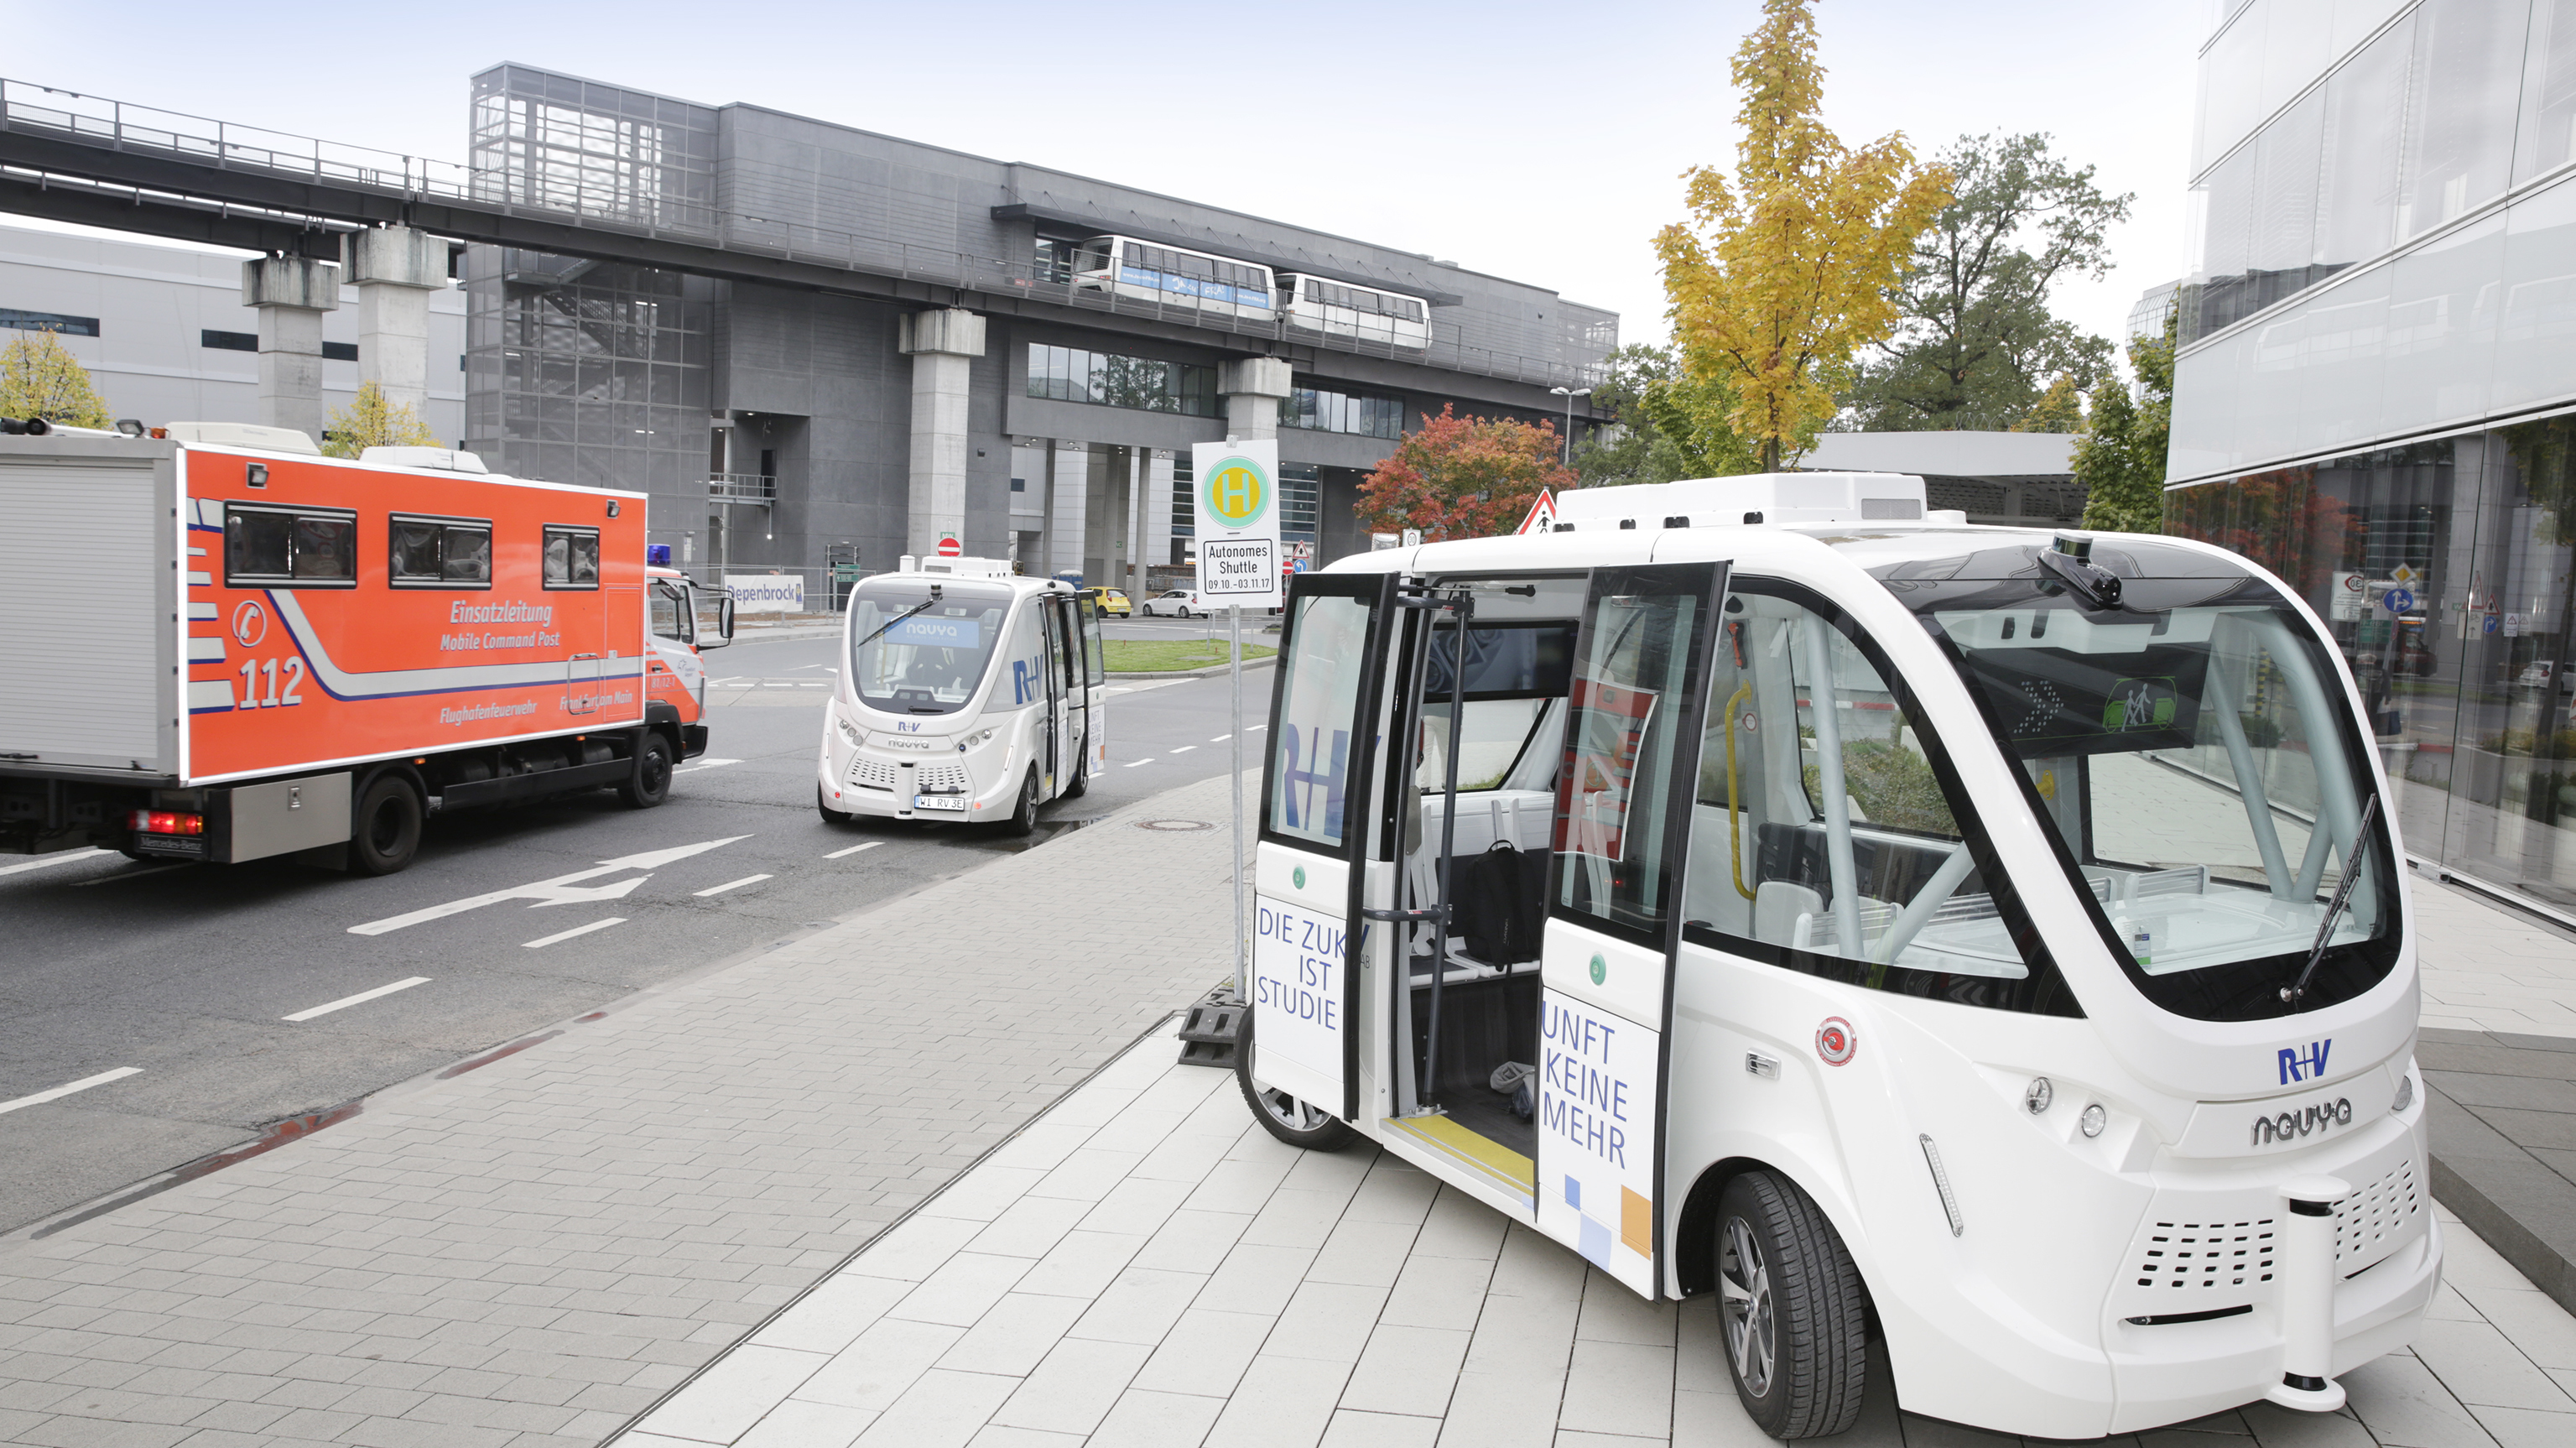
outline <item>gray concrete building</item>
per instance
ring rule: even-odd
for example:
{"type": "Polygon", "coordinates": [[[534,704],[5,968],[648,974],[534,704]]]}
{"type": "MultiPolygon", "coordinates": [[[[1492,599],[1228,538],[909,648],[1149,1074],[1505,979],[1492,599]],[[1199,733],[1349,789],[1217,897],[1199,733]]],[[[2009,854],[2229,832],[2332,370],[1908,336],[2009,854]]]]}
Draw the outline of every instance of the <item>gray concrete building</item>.
{"type": "Polygon", "coordinates": [[[509,63],[475,76],[470,171],[484,201],[582,216],[590,242],[615,229],[928,281],[891,300],[478,244],[466,253],[468,445],[517,474],[651,491],[653,539],[691,569],[817,568],[841,560],[880,570],[953,534],[964,551],[1127,586],[1193,555],[1187,496],[1192,443],[1276,434],[1290,547],[1319,563],[1368,546],[1351,513],[1359,479],[1427,412],[1559,421],[1552,385],[1586,383],[1618,340],[1615,314],[1444,260],[1028,164],[1004,162],[747,104],[705,106],[509,63]],[[1380,294],[1424,314],[1419,334],[1293,325],[1285,277],[1380,294]],[[1085,289],[1081,243],[1108,235],[1160,250],[1163,284],[1085,289]],[[1276,294],[1260,307],[1223,302],[1264,270],[1276,294]]]}
{"type": "MultiPolygon", "coordinates": [[[[30,331],[51,330],[87,369],[113,415],[157,426],[177,419],[261,423],[259,310],[244,301],[243,251],[0,223],[0,344],[30,331]]],[[[405,323],[418,340],[383,350],[427,359],[415,409],[440,440],[454,446],[465,433],[465,296],[441,276],[437,288],[412,289],[418,305],[405,323]]],[[[337,306],[316,311],[320,408],[311,426],[320,429],[331,411],[349,406],[362,379],[362,289],[334,269],[326,275],[337,306]]]]}

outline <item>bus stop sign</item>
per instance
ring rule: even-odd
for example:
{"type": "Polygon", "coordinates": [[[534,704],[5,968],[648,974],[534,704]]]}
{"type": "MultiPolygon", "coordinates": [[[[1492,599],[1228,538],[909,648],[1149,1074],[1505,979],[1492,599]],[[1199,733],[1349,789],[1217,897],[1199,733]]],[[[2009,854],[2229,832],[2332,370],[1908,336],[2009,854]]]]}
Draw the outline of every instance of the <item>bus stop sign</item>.
{"type": "Polygon", "coordinates": [[[1193,452],[1200,591],[1211,605],[1268,607],[1278,604],[1283,593],[1276,440],[1195,444],[1193,452]]]}

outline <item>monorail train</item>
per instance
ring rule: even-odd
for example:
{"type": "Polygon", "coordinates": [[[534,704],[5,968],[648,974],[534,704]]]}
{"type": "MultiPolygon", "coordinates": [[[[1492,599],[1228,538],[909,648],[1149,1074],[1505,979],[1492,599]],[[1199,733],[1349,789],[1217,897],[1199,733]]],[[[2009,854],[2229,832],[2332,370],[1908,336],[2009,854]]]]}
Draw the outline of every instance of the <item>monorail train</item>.
{"type": "Polygon", "coordinates": [[[1279,274],[1282,315],[1292,325],[1339,336],[1350,336],[1415,350],[1426,349],[1431,341],[1427,302],[1411,296],[1294,273],[1279,274]]]}
{"type": "Polygon", "coordinates": [[[1071,278],[1074,289],[1097,291],[1259,321],[1275,320],[1271,268],[1106,234],[1085,240],[1075,249],[1071,278]]]}

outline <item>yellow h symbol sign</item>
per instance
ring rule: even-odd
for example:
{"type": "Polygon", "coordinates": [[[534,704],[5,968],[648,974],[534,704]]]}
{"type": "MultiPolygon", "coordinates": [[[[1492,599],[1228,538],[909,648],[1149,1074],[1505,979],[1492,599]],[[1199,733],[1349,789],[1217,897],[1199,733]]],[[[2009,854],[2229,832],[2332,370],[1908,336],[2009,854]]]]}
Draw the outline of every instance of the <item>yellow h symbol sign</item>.
{"type": "Polygon", "coordinates": [[[1210,483],[1210,501],[1212,510],[1229,523],[1242,523],[1258,515],[1262,501],[1261,477],[1252,468],[1238,465],[1222,469],[1210,483]]]}

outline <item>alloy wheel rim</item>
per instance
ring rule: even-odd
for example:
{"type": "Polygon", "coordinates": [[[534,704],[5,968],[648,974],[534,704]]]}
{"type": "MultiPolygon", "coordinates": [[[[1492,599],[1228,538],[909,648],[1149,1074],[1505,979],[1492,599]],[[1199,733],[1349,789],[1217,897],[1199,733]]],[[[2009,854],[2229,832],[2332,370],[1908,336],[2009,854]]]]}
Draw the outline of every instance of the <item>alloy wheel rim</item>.
{"type": "MultiPolygon", "coordinates": [[[[1253,1093],[1263,1109],[1284,1126],[1298,1132],[1313,1131],[1327,1118],[1321,1110],[1283,1091],[1260,1085],[1256,1078],[1253,1093]]],[[[1252,1049],[1247,1046],[1238,1049],[1252,1049]]]]}
{"type": "Polygon", "coordinates": [[[1726,1336],[1731,1360],[1747,1391],[1757,1398],[1768,1394],[1776,1359],[1776,1315],[1767,1264],[1748,1224],[1741,1217],[1730,1217],[1725,1225],[1720,1267],[1720,1287],[1726,1336]]]}

